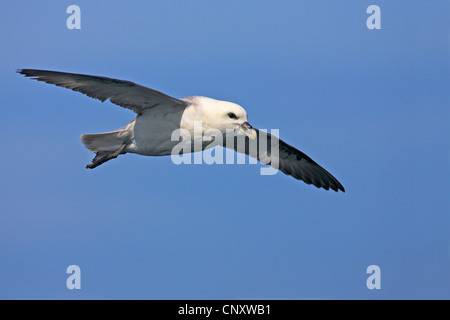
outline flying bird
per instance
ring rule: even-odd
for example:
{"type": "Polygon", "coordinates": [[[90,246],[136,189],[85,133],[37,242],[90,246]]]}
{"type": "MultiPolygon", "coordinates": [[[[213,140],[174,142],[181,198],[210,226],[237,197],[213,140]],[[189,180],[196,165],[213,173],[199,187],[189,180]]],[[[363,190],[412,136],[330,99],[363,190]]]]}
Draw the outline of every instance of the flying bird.
{"type": "Polygon", "coordinates": [[[62,72],[31,69],[21,69],[17,72],[33,79],[77,91],[103,102],[109,99],[112,103],[131,110],[136,113],[137,117],[123,127],[111,132],[81,135],[81,140],[87,149],[96,153],[91,163],[85,167],[92,169],[122,154],[131,153],[150,156],[171,155],[174,147],[180,144],[179,140],[171,138],[174,130],[180,130],[180,137],[184,142],[184,146],[194,146],[192,152],[200,151],[218,145],[234,149],[237,152],[246,154],[291,176],[308,184],[312,184],[318,188],[346,191],[338,180],[304,153],[286,143],[277,137],[254,128],[249,123],[245,109],[234,103],[201,96],[192,96],[180,99],[173,98],[163,93],[132,82],[104,77],[62,72]],[[195,135],[195,123],[201,123],[202,136],[195,135]],[[230,131],[237,132],[232,144],[226,133],[230,131]],[[217,135],[207,133],[212,131],[223,133],[223,139],[216,139],[217,135]],[[278,155],[270,151],[270,146],[276,146],[278,155]],[[265,149],[260,141],[264,141],[265,149]]]}

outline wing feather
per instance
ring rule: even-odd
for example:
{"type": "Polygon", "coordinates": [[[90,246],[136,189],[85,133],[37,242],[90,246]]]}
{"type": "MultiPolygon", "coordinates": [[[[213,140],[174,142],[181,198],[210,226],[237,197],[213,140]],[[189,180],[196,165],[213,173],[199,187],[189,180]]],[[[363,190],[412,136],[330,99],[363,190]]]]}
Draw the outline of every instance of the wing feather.
{"type": "Polygon", "coordinates": [[[286,143],[277,137],[260,130],[256,129],[257,137],[254,141],[244,136],[234,137],[234,142],[231,147],[237,152],[244,153],[256,159],[264,164],[268,164],[284,173],[293,177],[298,180],[301,180],[308,184],[312,184],[318,188],[323,188],[327,190],[331,189],[335,191],[342,190],[340,191],[345,192],[344,188],[338,180],[304,153],[286,143]],[[276,155],[269,154],[273,143],[275,147],[278,143],[278,169],[276,163],[272,157],[276,155]]]}
{"type": "Polygon", "coordinates": [[[169,107],[182,109],[186,107],[186,102],[176,99],[158,91],[145,87],[129,81],[121,80],[99,76],[95,76],[71,73],[53,71],[30,69],[20,69],[17,72],[33,79],[73,90],[104,102],[108,99],[113,103],[120,106],[131,110],[138,114],[142,114],[147,110],[159,105],[166,105],[169,107]]]}

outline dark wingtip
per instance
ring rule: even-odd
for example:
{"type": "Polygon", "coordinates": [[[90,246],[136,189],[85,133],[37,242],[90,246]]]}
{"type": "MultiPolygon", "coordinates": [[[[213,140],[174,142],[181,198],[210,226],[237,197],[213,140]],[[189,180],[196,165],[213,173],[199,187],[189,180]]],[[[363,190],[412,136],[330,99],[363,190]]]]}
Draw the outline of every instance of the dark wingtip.
{"type": "Polygon", "coordinates": [[[30,69],[17,69],[16,72],[25,76],[28,77],[32,76],[32,71],[34,70],[30,69]]]}
{"type": "Polygon", "coordinates": [[[27,77],[36,77],[38,76],[37,72],[47,72],[43,70],[33,69],[17,69],[16,72],[23,75],[27,77]]]}
{"type": "MultiPolygon", "coordinates": [[[[320,187],[325,188],[323,189],[328,190],[330,189],[336,192],[341,191],[345,193],[345,189],[340,182],[327,172],[328,174],[331,178],[331,180],[325,181],[320,187]]],[[[325,171],[323,168],[322,169],[325,171]]]]}
{"type": "MultiPolygon", "coordinates": [[[[336,186],[329,186],[330,189],[336,192],[340,191],[344,193],[345,193],[345,190],[343,186],[338,182],[338,185],[336,186]]],[[[324,187],[322,187],[327,190],[329,189],[324,187]]]]}

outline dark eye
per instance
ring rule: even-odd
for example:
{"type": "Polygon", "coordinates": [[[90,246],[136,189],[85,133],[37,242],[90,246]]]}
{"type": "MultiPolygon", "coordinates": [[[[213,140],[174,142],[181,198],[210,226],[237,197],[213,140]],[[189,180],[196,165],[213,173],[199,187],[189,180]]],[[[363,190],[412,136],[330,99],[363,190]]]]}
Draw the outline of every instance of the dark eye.
{"type": "Polygon", "coordinates": [[[227,114],[229,118],[233,119],[237,119],[237,116],[233,113],[231,112],[227,114]]]}

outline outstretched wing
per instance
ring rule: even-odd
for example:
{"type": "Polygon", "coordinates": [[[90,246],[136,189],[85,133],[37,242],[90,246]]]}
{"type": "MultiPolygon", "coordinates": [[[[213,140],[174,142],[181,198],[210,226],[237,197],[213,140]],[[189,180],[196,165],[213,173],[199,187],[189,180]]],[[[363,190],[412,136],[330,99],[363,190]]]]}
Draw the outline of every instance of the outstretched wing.
{"type": "Polygon", "coordinates": [[[22,69],[17,72],[33,79],[80,92],[88,96],[102,101],[103,102],[108,99],[113,103],[133,111],[138,114],[142,114],[147,110],[159,105],[166,105],[170,107],[182,109],[186,107],[186,103],[155,90],[127,81],[98,76],[94,76],[70,73],[30,69],[22,69]]]}
{"type": "MultiPolygon", "coordinates": [[[[244,153],[256,159],[264,164],[270,165],[288,175],[292,176],[296,179],[301,180],[308,184],[312,184],[318,188],[323,188],[327,190],[331,189],[337,192],[339,190],[345,192],[344,188],[338,180],[304,153],[286,143],[277,137],[262,131],[255,129],[257,133],[257,139],[251,140],[245,136],[240,136],[234,137],[234,142],[232,148],[237,152],[244,153]],[[275,152],[278,150],[278,158],[275,152]]],[[[226,147],[231,147],[227,143],[226,147]]]]}

